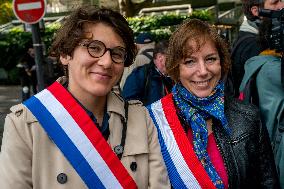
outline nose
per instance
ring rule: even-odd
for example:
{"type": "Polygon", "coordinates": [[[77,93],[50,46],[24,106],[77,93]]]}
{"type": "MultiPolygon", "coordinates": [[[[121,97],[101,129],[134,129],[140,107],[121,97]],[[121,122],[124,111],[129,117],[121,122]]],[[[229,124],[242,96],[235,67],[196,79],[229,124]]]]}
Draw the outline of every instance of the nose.
{"type": "Polygon", "coordinates": [[[112,61],[111,54],[109,50],[107,50],[103,56],[99,58],[98,64],[104,67],[105,68],[110,68],[112,64],[112,61]]]}
{"type": "Polygon", "coordinates": [[[208,72],[205,62],[203,60],[199,62],[198,72],[200,76],[205,76],[209,73],[208,72]]]}

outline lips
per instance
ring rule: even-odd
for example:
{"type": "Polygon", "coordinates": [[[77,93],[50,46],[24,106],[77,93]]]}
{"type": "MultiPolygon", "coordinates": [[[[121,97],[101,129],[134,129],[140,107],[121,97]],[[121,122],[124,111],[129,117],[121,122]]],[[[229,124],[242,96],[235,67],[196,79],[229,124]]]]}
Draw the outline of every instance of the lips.
{"type": "Polygon", "coordinates": [[[207,79],[209,80],[199,81],[192,81],[192,83],[198,87],[205,87],[209,86],[209,84],[211,80],[212,79],[207,79]]]}
{"type": "Polygon", "coordinates": [[[111,79],[111,75],[107,73],[99,72],[92,72],[90,73],[96,75],[94,76],[101,80],[107,80],[111,79]]]}

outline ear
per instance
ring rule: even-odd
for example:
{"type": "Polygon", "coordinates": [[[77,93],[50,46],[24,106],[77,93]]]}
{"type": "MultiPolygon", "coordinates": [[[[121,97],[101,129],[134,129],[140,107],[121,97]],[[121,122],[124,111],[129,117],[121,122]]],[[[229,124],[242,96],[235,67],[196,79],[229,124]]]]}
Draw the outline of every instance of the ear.
{"type": "Polygon", "coordinates": [[[251,10],[251,12],[253,15],[258,17],[259,15],[259,7],[257,6],[252,6],[250,10],[251,10]]]}
{"type": "Polygon", "coordinates": [[[62,64],[67,66],[68,65],[70,60],[71,60],[71,56],[67,55],[61,55],[60,58],[60,60],[62,64]]]}

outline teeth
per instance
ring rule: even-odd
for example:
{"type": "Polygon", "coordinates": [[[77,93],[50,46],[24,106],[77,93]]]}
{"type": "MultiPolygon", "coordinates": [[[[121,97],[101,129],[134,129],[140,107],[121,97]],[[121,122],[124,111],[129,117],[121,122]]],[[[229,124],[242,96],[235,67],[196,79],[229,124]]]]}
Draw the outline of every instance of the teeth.
{"type": "Polygon", "coordinates": [[[208,84],[210,80],[205,80],[207,81],[194,81],[194,83],[201,86],[205,86],[208,85],[208,84]]]}

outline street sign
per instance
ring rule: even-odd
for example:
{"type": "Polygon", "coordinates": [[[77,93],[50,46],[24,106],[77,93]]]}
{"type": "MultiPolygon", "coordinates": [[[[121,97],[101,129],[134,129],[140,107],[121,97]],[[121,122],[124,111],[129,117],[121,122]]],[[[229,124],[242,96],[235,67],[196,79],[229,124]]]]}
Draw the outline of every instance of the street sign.
{"type": "Polygon", "coordinates": [[[13,9],[14,13],[19,20],[25,23],[29,24],[33,24],[37,23],[44,17],[45,13],[45,9],[46,5],[45,4],[45,0],[13,0],[13,9]]]}

